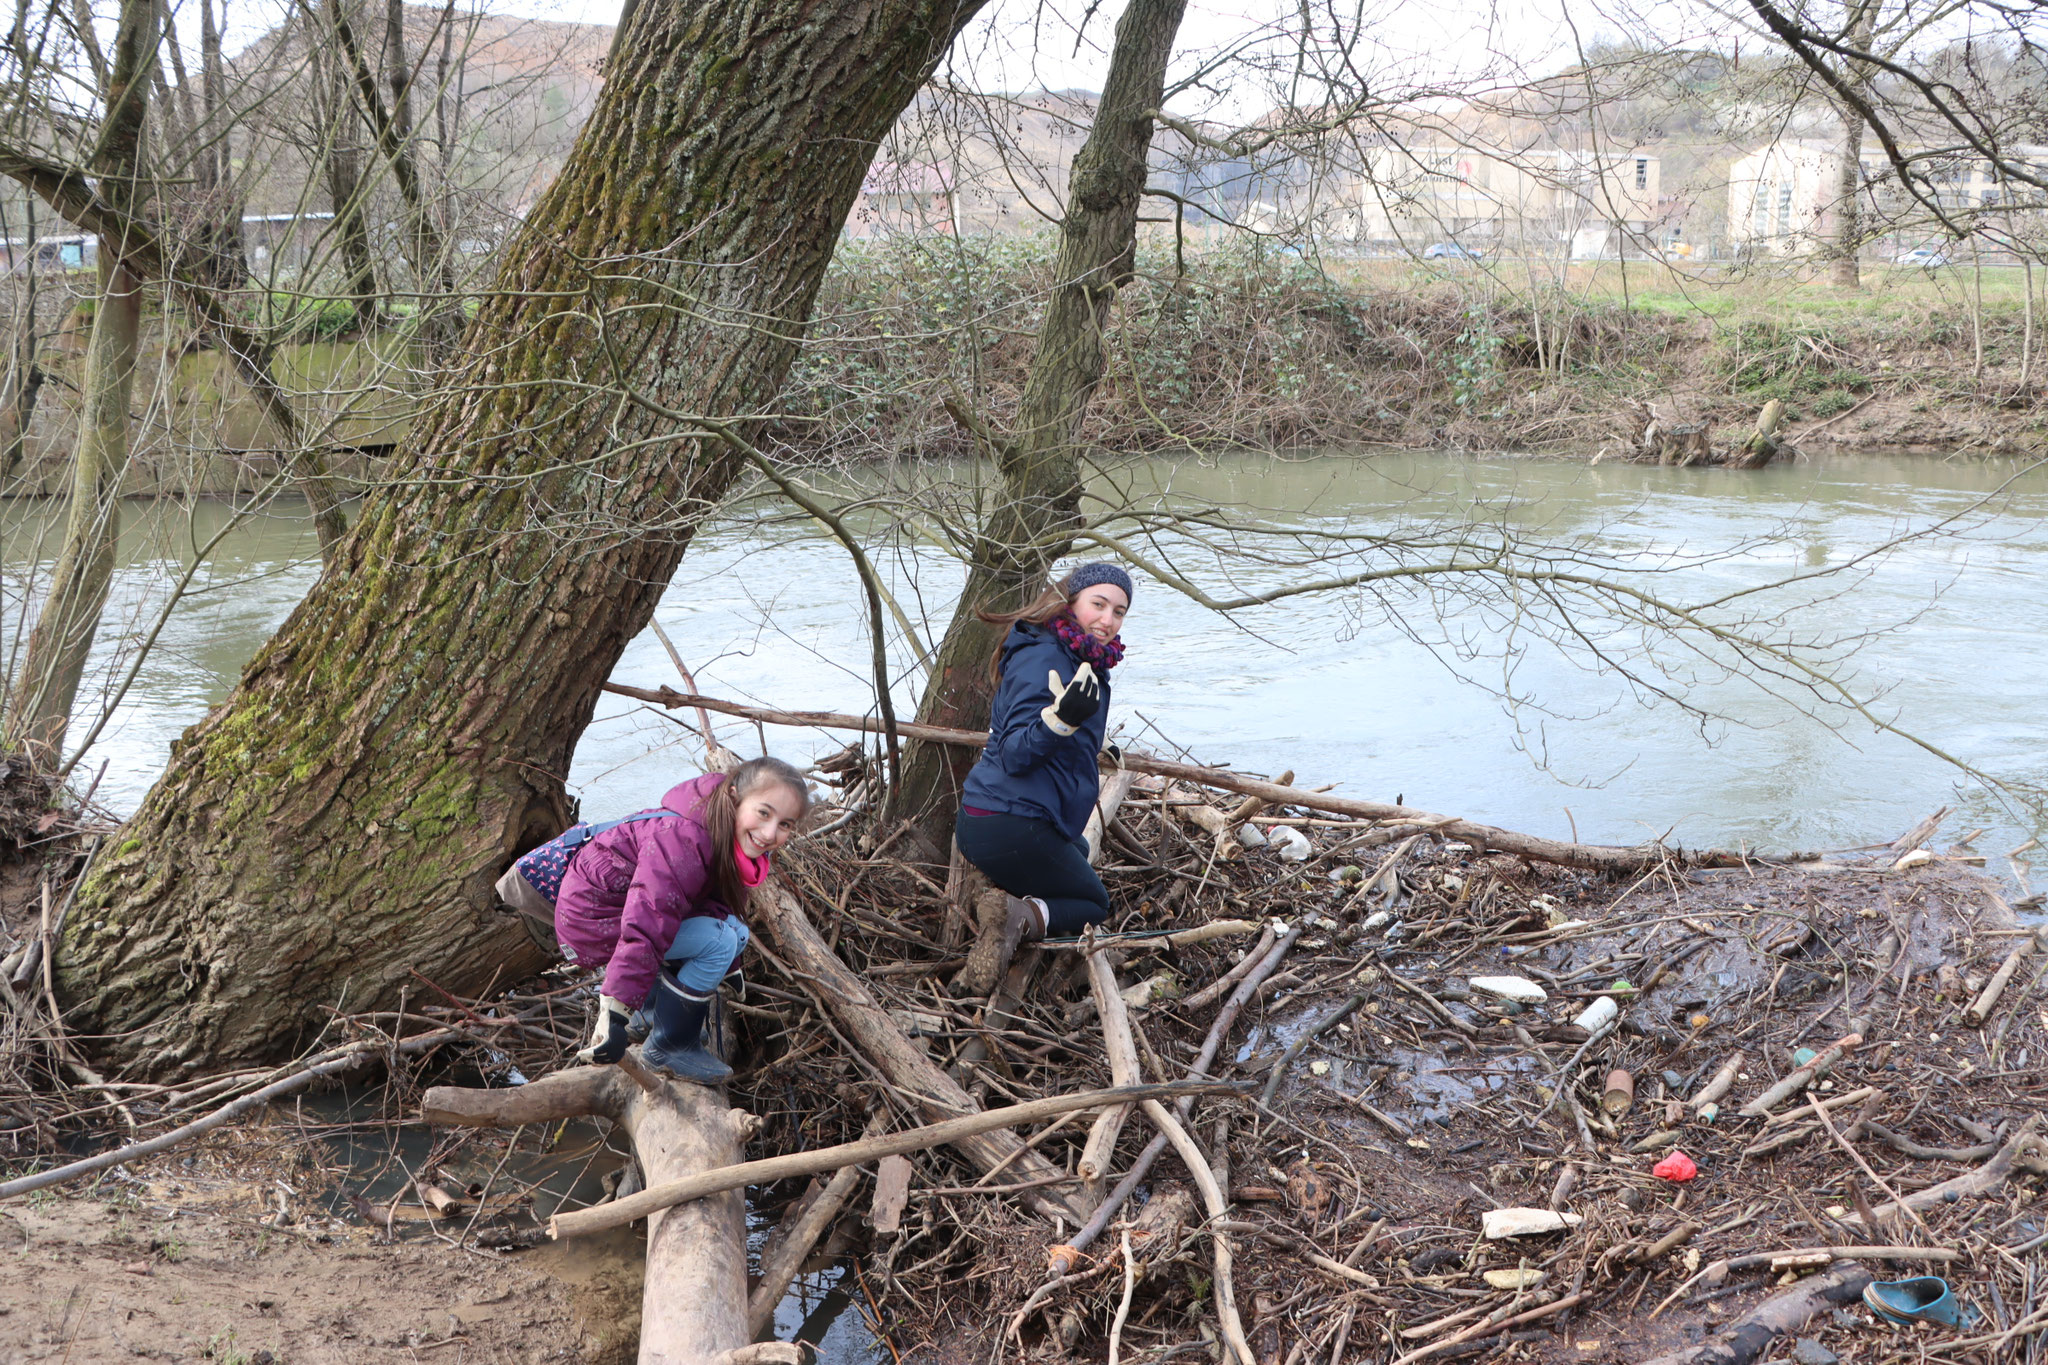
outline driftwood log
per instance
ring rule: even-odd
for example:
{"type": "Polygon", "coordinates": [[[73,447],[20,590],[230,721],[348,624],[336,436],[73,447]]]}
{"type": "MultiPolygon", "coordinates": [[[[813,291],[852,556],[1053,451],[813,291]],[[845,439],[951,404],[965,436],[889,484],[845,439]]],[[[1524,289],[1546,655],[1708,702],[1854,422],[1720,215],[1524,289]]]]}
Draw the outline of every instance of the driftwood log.
{"type": "Polygon", "coordinates": [[[1781,400],[1772,399],[1762,409],[1753,432],[1742,445],[1730,453],[1725,461],[1728,467],[1747,470],[1761,469],[1788,452],[1789,446],[1775,435],[1784,415],[1784,405],[1781,400]]]}
{"type": "MultiPolygon", "coordinates": [[[[756,926],[797,978],[806,981],[864,1059],[931,1120],[938,1121],[981,1112],[979,1104],[896,1025],[860,975],[851,970],[824,941],[793,895],[773,876],[754,892],[751,914],[756,926]]],[[[1023,1141],[1006,1130],[969,1136],[951,1145],[984,1174],[1001,1166],[1018,1181],[1048,1180],[1067,1174],[1034,1151],[1019,1152],[1023,1141]]],[[[1087,1214],[1065,1195],[1046,1188],[1026,1194],[1025,1199],[1041,1214],[1078,1226],[1087,1214]]]]}
{"type": "Polygon", "coordinates": [[[1839,1262],[1825,1271],[1806,1278],[1768,1300],[1703,1343],[1647,1360],[1643,1365],[1751,1365],[1774,1341],[1799,1329],[1824,1310],[1859,1300],[1864,1287],[1875,1278],[1867,1268],[1854,1262],[1839,1262]]]}
{"type": "MultiPolygon", "coordinates": [[[[607,1117],[628,1132],[643,1171],[652,1185],[740,1163],[745,1140],[759,1124],[755,1117],[726,1105],[722,1090],[683,1083],[638,1084],[621,1067],[577,1067],[510,1089],[433,1088],[427,1092],[422,1107],[424,1121],[442,1126],[508,1127],[588,1116],[607,1117]]],[[[752,1362],[802,1362],[802,1348],[792,1344],[750,1344],[744,1197],[734,1190],[655,1214],[649,1220],[639,1353],[640,1365],[748,1365],[752,1362]]]]}
{"type": "MultiPolygon", "coordinates": [[[[1638,874],[1658,867],[1725,868],[1810,861],[1818,855],[1803,853],[1764,855],[1727,850],[1688,850],[1656,842],[1632,847],[1589,845],[1535,836],[1396,805],[1304,790],[1231,771],[1125,752],[1122,765],[1131,772],[1168,778],[1261,799],[1269,805],[1298,807],[1370,821],[1394,831],[1424,832],[1469,843],[1478,849],[1509,853],[1557,865],[1587,868],[1619,874],[1638,874]]],[[[649,689],[607,682],[603,690],[670,708],[696,707],[771,724],[880,733],[884,727],[880,720],[842,713],[774,710],[661,688],[649,689]]],[[[894,728],[903,737],[974,747],[986,745],[986,732],[900,722],[894,728]]]]}

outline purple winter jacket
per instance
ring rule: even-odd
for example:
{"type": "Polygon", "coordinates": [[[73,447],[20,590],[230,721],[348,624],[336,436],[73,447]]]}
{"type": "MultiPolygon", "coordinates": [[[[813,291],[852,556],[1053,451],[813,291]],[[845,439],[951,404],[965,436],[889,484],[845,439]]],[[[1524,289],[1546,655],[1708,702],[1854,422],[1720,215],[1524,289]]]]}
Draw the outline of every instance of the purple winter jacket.
{"type": "Polygon", "coordinates": [[[622,824],[591,839],[574,856],[563,879],[554,910],[557,937],[576,962],[589,966],[605,963],[603,993],[633,1009],[643,1004],[651,991],[659,966],[684,919],[701,916],[725,919],[734,912],[717,898],[711,833],[698,811],[726,778],[714,772],[675,786],[663,797],[662,808],[680,813],[681,818],[658,818],[622,824]]]}

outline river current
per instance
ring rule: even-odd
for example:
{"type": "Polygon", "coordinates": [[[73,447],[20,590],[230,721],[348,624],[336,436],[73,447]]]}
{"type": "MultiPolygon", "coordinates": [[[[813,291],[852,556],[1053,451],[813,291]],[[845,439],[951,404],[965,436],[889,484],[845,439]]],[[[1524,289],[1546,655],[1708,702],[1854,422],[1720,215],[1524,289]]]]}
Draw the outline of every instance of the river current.
{"type": "MultiPolygon", "coordinates": [[[[1213,597],[1246,596],[1395,563],[1425,567],[1474,556],[1505,527],[1525,540],[1524,577],[1425,574],[1284,599],[1223,615],[1140,574],[1112,718],[1128,739],[1252,770],[1552,836],[1627,844],[1651,837],[1768,849],[1841,847],[1889,839],[1940,805],[1958,806],[1947,833],[1980,826],[1993,873],[2012,872],[2004,855],[2040,829],[2033,813],[1919,744],[1874,728],[1876,717],[2003,783],[2048,782],[2040,680],[2048,670],[2048,603],[2038,571],[2048,544],[2048,474],[2010,463],[1870,455],[1825,457],[1751,473],[1396,452],[1289,460],[1253,455],[1120,466],[1094,480],[1090,492],[1292,528],[1291,538],[1251,541],[1210,524],[1160,536],[1152,551],[1213,597]],[[1771,646],[1825,647],[1828,676],[1871,704],[1866,718],[1823,703],[1832,683],[1787,672],[1768,696],[1724,649],[1644,633],[1642,595],[1697,606],[1723,626],[1750,609],[1749,630],[1771,646]],[[1604,575],[1631,595],[1598,599],[1553,573],[1604,575]],[[1444,544],[1448,528],[1467,525],[1463,552],[1444,544]]],[[[706,692],[780,708],[870,711],[873,703],[865,608],[844,550],[815,526],[740,513],[700,533],[656,615],[706,692]]],[[[228,531],[171,614],[80,770],[112,810],[130,812],[164,764],[168,743],[216,702],[317,576],[314,540],[301,508],[283,504],[228,531]]],[[[81,709],[95,714],[124,682],[136,640],[155,628],[170,586],[229,515],[225,503],[131,511],[112,605],[81,709]]],[[[691,732],[640,704],[607,696],[577,752],[571,784],[593,818],[640,808],[697,767],[691,732]]],[[[0,508],[6,590],[1,642],[11,671],[30,585],[47,573],[62,506],[20,501],[0,508]]],[[[919,638],[942,635],[962,573],[945,555],[906,541],[878,558],[919,638]]],[[[613,677],[645,687],[680,681],[651,631],[631,644],[613,677]]],[[[769,729],[772,750],[800,760],[838,748],[845,735],[769,729]]],[[[915,651],[892,632],[899,709],[915,704],[915,651]]],[[[745,755],[761,748],[753,724],[721,720],[722,738],[745,755]]]]}

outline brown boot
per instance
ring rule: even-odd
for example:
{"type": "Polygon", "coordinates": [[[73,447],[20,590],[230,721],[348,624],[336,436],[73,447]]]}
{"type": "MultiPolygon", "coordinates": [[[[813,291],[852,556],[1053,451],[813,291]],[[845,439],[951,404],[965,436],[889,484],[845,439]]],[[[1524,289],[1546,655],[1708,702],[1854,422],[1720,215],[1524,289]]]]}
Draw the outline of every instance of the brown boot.
{"type": "Polygon", "coordinates": [[[997,979],[1008,969],[1018,948],[1024,944],[1038,941],[1045,936],[1045,920],[1037,904],[1015,896],[1005,896],[1005,917],[996,972],[997,979]]]}

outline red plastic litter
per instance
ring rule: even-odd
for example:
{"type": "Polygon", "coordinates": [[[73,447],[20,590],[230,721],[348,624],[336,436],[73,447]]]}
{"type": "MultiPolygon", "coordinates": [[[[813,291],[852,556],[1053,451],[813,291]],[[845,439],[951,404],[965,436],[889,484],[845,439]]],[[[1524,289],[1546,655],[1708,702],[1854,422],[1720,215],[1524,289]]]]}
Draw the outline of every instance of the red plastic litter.
{"type": "Polygon", "coordinates": [[[1695,1161],[1681,1151],[1674,1150],[1671,1154],[1656,1164],[1651,1170],[1654,1175],[1665,1180],[1682,1183],[1694,1179],[1698,1172],[1698,1167],[1695,1161]]]}

